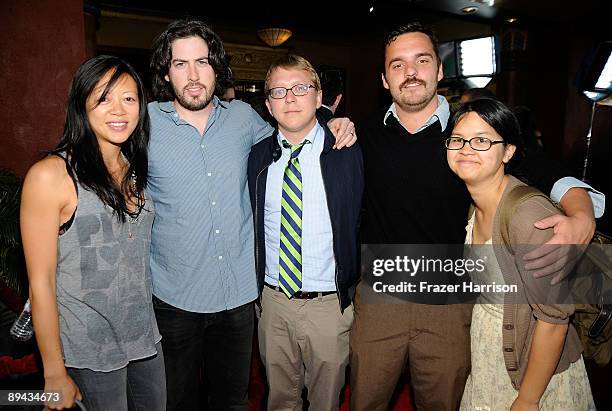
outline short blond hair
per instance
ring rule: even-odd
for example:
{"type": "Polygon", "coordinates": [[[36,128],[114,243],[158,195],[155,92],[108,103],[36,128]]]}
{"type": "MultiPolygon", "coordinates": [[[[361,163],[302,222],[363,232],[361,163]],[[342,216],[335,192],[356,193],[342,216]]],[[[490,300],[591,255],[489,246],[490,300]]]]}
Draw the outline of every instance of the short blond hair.
{"type": "Polygon", "coordinates": [[[278,59],[271,64],[266,74],[264,90],[267,97],[270,86],[269,82],[272,74],[277,68],[290,69],[294,69],[305,70],[310,74],[312,82],[316,90],[321,90],[321,85],[319,77],[316,71],[309,61],[298,55],[289,54],[278,59]]]}

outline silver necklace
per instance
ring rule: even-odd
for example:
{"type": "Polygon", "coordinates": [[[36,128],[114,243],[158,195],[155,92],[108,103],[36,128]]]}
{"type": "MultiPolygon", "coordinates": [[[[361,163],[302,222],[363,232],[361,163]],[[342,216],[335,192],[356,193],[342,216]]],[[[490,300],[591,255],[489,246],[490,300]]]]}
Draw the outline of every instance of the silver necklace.
{"type": "MultiPolygon", "coordinates": [[[[136,211],[127,213],[128,233],[127,240],[131,241],[135,238],[132,230],[132,226],[138,224],[141,212],[144,206],[144,199],[141,193],[136,194],[136,211]]],[[[132,192],[136,192],[136,177],[133,173],[130,180],[130,187],[132,192]]]]}

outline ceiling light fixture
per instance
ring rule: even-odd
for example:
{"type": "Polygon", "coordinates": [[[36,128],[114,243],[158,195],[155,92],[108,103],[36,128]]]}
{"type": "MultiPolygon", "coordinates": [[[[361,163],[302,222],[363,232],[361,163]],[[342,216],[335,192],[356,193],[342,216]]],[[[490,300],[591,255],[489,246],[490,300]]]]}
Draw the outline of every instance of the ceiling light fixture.
{"type": "Polygon", "coordinates": [[[372,6],[369,8],[369,12],[372,13],[374,10],[374,6],[372,6]]]}
{"type": "Polygon", "coordinates": [[[517,18],[511,17],[512,18],[508,18],[507,17],[506,22],[511,24],[517,22],[518,20],[517,18]]]}
{"type": "Polygon", "coordinates": [[[286,41],[292,36],[292,32],[290,30],[282,28],[266,28],[257,31],[259,38],[271,47],[278,47],[286,41]]]}
{"type": "Polygon", "coordinates": [[[495,3],[495,0],[470,0],[471,1],[469,2],[482,4],[493,7],[495,3]]]}
{"type": "Polygon", "coordinates": [[[477,6],[470,6],[466,7],[463,7],[461,10],[462,12],[466,14],[470,14],[475,12],[479,9],[478,8],[477,6]]]}

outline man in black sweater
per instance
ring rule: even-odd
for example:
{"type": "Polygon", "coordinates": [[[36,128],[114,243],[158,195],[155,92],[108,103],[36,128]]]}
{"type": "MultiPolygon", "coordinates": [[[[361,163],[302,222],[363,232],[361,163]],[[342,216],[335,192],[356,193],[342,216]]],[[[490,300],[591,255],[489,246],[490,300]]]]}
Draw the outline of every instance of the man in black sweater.
{"type": "MultiPolygon", "coordinates": [[[[435,37],[431,29],[418,23],[411,23],[392,32],[386,39],[383,84],[391,93],[394,102],[389,109],[375,115],[358,130],[364,157],[365,187],[362,238],[364,244],[460,244],[464,242],[468,208],[470,200],[465,186],[449,169],[443,143],[451,131],[447,125],[450,115],[448,102],[436,93],[438,81],[443,78],[435,37]]],[[[470,341],[471,305],[388,304],[367,304],[373,293],[372,288],[362,282],[358,288],[355,303],[355,319],[351,336],[351,406],[353,410],[386,410],[399,377],[408,361],[417,408],[421,410],[454,410],[458,408],[470,367],[470,341]]],[[[565,192],[561,202],[568,216],[542,223],[556,226],[556,243],[587,243],[594,231],[594,220],[591,200],[585,189],[575,188],[565,192]]],[[[549,176],[543,190],[548,193],[559,176],[549,176]]],[[[550,260],[540,259],[540,264],[550,264],[550,260]]]]}

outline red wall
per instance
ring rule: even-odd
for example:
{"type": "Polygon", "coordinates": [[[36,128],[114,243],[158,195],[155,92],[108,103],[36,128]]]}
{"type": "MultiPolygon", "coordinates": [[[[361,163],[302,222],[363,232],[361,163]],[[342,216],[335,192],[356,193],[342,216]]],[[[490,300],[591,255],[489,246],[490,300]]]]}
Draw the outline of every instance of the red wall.
{"type": "Polygon", "coordinates": [[[63,127],[65,102],[70,81],[75,70],[85,57],[85,41],[83,0],[1,0],[0,5],[0,125],[0,168],[9,168],[22,176],[41,155],[41,151],[52,148],[58,143],[63,127]]]}

